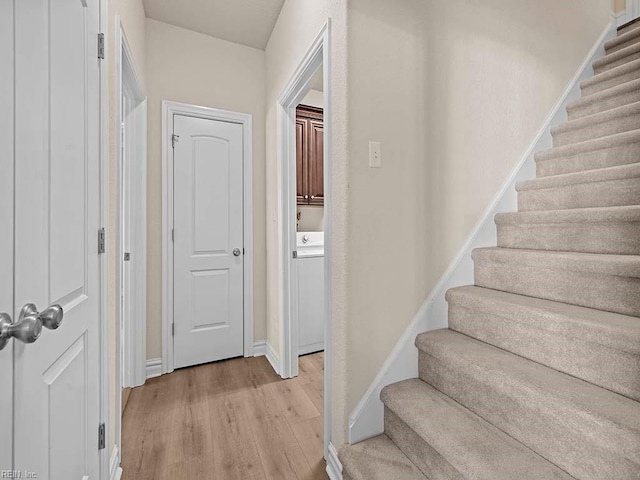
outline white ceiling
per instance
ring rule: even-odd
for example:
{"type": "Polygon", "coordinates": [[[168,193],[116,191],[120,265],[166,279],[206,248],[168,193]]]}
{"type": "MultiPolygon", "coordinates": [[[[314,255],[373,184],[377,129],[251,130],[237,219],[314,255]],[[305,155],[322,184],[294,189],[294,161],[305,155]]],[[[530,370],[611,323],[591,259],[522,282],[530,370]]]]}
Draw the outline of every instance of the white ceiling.
{"type": "Polygon", "coordinates": [[[152,19],[240,44],[264,50],[283,6],[285,0],[143,0],[146,16],[152,19]]]}

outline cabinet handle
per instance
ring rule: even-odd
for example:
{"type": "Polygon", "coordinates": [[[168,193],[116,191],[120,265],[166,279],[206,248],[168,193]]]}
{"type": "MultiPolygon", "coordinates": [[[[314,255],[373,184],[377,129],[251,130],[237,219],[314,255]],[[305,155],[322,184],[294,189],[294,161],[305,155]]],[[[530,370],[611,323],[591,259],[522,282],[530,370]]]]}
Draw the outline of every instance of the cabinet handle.
{"type": "Polygon", "coordinates": [[[304,199],[308,199],[309,197],[309,195],[304,195],[304,199]]]}
{"type": "Polygon", "coordinates": [[[310,195],[312,196],[310,197],[312,200],[316,198],[315,197],[314,195],[310,195]]]}

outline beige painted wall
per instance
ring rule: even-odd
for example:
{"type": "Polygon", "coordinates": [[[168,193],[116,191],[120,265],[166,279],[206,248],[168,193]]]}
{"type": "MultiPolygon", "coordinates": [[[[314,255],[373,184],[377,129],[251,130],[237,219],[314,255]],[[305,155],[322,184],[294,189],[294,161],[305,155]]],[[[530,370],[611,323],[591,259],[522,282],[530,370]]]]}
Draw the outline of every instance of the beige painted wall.
{"type": "Polygon", "coordinates": [[[619,12],[626,9],[626,0],[614,0],[614,12],[618,13],[619,12]]]}
{"type": "Polygon", "coordinates": [[[147,237],[148,241],[147,266],[147,358],[160,358],[162,353],[161,320],[161,277],[162,173],[161,132],[162,100],[167,100],[253,114],[253,140],[254,294],[254,339],[259,340],[266,338],[266,302],[265,269],[266,255],[265,232],[265,214],[264,109],[265,55],[263,51],[243,46],[149,19],[145,22],[147,51],[146,63],[148,83],[148,176],[147,189],[148,218],[147,237]]]}
{"type": "Polygon", "coordinates": [[[423,301],[444,272],[541,125],[546,116],[608,22],[611,0],[594,0],[563,2],[521,2],[452,0],[447,2],[350,0],[348,14],[349,50],[349,111],[348,170],[349,190],[347,213],[346,276],[347,395],[346,407],[349,411],[356,405],[423,301]],[[381,141],[382,169],[368,169],[368,140],[381,141]]]}
{"type": "Polygon", "coordinates": [[[106,37],[109,110],[109,145],[107,251],[108,273],[108,339],[109,349],[108,353],[109,363],[109,423],[110,453],[115,443],[116,400],[118,394],[116,390],[116,341],[117,307],[116,277],[117,269],[116,247],[117,213],[117,166],[116,143],[118,128],[117,108],[118,100],[116,93],[117,83],[116,61],[118,53],[116,46],[118,23],[122,25],[128,44],[132,52],[138,73],[142,82],[145,83],[145,54],[146,50],[145,27],[145,14],[141,0],[109,0],[107,7],[107,28],[106,37]]]}

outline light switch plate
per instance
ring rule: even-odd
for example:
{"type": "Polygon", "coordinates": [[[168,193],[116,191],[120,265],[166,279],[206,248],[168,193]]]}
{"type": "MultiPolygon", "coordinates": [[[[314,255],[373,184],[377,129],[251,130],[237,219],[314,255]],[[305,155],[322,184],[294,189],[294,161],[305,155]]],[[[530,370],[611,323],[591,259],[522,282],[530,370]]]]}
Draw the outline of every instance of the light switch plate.
{"type": "Polygon", "coordinates": [[[381,147],[380,142],[369,141],[369,166],[372,168],[381,168],[381,147]]]}

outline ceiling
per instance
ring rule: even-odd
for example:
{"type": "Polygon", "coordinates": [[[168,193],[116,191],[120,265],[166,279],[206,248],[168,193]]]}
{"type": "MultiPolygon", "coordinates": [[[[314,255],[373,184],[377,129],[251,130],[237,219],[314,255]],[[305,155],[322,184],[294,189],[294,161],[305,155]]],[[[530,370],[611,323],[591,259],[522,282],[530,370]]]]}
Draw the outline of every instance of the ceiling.
{"type": "Polygon", "coordinates": [[[146,16],[152,19],[243,45],[264,50],[283,6],[285,0],[143,0],[146,16]]]}

